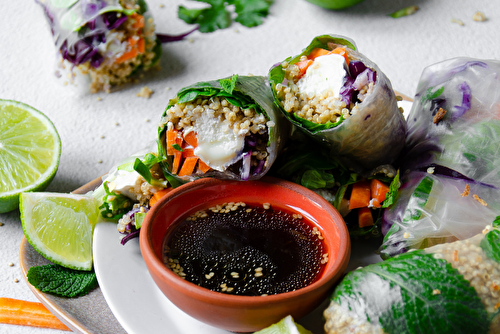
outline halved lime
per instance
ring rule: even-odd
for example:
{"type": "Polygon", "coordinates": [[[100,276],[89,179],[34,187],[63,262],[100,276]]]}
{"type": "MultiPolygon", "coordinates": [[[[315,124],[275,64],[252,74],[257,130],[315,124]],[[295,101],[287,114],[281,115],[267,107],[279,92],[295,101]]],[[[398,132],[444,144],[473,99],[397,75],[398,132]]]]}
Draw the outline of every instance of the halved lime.
{"type": "Polygon", "coordinates": [[[54,126],[46,116],[32,107],[16,101],[0,100],[0,213],[8,212],[17,208],[19,204],[19,194],[28,191],[42,191],[47,187],[54,177],[58,168],[61,151],[61,144],[59,136],[54,126]]]}
{"type": "Polygon", "coordinates": [[[37,252],[53,263],[69,268],[80,270],[92,270],[92,236],[95,225],[99,217],[99,202],[90,195],[81,195],[40,192],[21,193],[20,200],[20,208],[23,231],[28,241],[37,252]]]}
{"type": "Polygon", "coordinates": [[[278,322],[270,326],[259,331],[253,334],[312,334],[312,332],[306,329],[302,326],[294,321],[292,316],[288,315],[288,316],[282,319],[278,322]]]}

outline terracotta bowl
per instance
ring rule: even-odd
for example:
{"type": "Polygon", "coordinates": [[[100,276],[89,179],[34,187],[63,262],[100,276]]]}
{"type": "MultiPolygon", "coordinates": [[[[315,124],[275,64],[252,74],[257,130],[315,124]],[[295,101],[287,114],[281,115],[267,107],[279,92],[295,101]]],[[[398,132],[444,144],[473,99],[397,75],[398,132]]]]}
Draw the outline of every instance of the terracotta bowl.
{"type": "Polygon", "coordinates": [[[275,323],[290,313],[296,320],[309,313],[328,297],[334,284],[345,271],[350,255],[350,240],[346,226],[339,212],[319,195],[297,184],[270,177],[265,177],[258,181],[233,181],[210,179],[201,179],[176,188],[156,203],[148,213],[143,223],[140,235],[140,248],[147,267],[156,284],[169,300],[186,313],[199,320],[210,325],[233,332],[254,332],[275,323]],[[162,260],[163,244],[166,233],[173,224],[185,218],[187,214],[206,208],[210,205],[240,201],[251,203],[269,203],[274,207],[279,207],[300,213],[316,226],[322,233],[329,258],[319,279],[304,288],[289,292],[266,296],[250,296],[232,295],[209,290],[182,279],[164,265],[162,260]]]}

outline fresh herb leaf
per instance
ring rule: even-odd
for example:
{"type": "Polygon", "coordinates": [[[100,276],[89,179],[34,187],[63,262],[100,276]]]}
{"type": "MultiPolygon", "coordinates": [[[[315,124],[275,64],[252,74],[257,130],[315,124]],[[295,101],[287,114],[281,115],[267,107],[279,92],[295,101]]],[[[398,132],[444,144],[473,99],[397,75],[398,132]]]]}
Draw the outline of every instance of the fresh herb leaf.
{"type": "Polygon", "coordinates": [[[183,152],[183,150],[181,146],[177,144],[173,144],[172,147],[173,148],[178,151],[181,152],[183,152]]]}
{"type": "Polygon", "coordinates": [[[338,286],[331,298],[344,309],[355,313],[357,318],[381,325],[384,331],[388,333],[430,333],[453,334],[457,333],[457,329],[464,333],[488,333],[489,323],[486,310],[475,290],[465,278],[445,260],[434,258],[433,254],[427,254],[420,250],[403,254],[388,260],[367,266],[349,273],[338,286]],[[380,303],[382,296],[384,301],[382,308],[380,303]]]}
{"type": "Polygon", "coordinates": [[[102,217],[109,220],[116,220],[120,219],[123,215],[131,209],[133,205],[129,198],[125,196],[109,190],[108,181],[106,181],[102,184],[106,194],[103,196],[102,200],[103,204],[99,208],[101,212],[102,217]]]}
{"type": "MultiPolygon", "coordinates": [[[[500,263],[500,230],[494,229],[487,233],[481,241],[480,246],[484,252],[487,257],[499,263],[500,263]]],[[[496,224],[498,224],[497,217],[496,224]]]]}
{"type": "Polygon", "coordinates": [[[444,86],[440,87],[440,88],[433,92],[434,87],[430,87],[422,97],[421,102],[421,104],[424,104],[425,101],[430,101],[435,99],[439,97],[444,91],[444,86]]]}
{"type": "Polygon", "coordinates": [[[262,18],[266,17],[269,13],[269,9],[273,2],[272,0],[237,0],[234,2],[235,6],[235,11],[237,15],[235,21],[247,27],[252,27],[257,26],[263,23],[262,18]]]}
{"type": "Polygon", "coordinates": [[[137,230],[139,230],[142,226],[142,224],[146,216],[146,212],[136,212],[134,215],[134,224],[137,230]]]}
{"type": "Polygon", "coordinates": [[[97,286],[97,279],[94,271],[82,271],[70,269],[54,264],[50,264],[48,265],[31,267],[27,273],[27,278],[28,282],[40,291],[64,297],[75,297],[84,295],[97,286]]]}
{"type": "Polygon", "coordinates": [[[262,24],[262,18],[266,17],[269,13],[269,9],[274,0],[196,0],[196,1],[208,3],[209,7],[200,9],[189,9],[183,6],[179,6],[178,11],[178,17],[189,24],[199,24],[199,31],[205,33],[212,32],[218,29],[224,29],[229,27],[232,23],[231,14],[227,9],[229,5],[234,5],[234,11],[236,15],[235,20],[245,26],[252,27],[262,24]]]}
{"type": "Polygon", "coordinates": [[[394,18],[398,18],[414,14],[415,12],[419,10],[419,7],[415,5],[411,6],[409,6],[400,10],[394,12],[388,15],[394,18]]]}
{"type": "Polygon", "coordinates": [[[303,173],[300,181],[301,185],[309,189],[313,189],[332,188],[335,184],[335,180],[333,175],[321,170],[309,169],[303,173]]]}
{"type": "Polygon", "coordinates": [[[400,183],[399,178],[400,180],[400,175],[399,170],[398,170],[395,177],[393,179],[390,184],[390,188],[388,193],[386,195],[385,199],[382,204],[382,208],[387,208],[391,206],[395,201],[397,197],[399,188],[400,187],[400,183]]]}
{"type": "Polygon", "coordinates": [[[225,78],[220,80],[220,84],[222,89],[229,94],[233,94],[233,92],[235,88],[238,76],[237,74],[235,75],[234,75],[230,78],[225,78]]]}

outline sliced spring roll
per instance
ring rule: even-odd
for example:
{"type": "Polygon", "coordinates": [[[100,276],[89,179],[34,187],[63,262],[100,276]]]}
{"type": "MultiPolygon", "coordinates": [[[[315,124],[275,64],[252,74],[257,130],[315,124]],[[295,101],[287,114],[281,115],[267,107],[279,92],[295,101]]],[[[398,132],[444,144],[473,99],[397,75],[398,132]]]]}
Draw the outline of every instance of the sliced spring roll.
{"type": "Polygon", "coordinates": [[[56,76],[63,84],[76,86],[77,91],[94,93],[100,91],[110,92],[112,87],[131,81],[139,70],[146,70],[152,68],[158,61],[161,55],[161,45],[155,34],[155,25],[144,0],[36,0],[43,8],[53,36],[57,51],[56,76]]]}
{"type": "Polygon", "coordinates": [[[324,312],[326,333],[384,333],[391,334],[424,333],[456,334],[463,333],[500,333],[500,224],[497,216],[494,222],[477,235],[469,239],[437,245],[423,250],[418,250],[399,255],[386,261],[372,264],[349,273],[336,288],[332,296],[330,305],[324,312]]]}
{"type": "Polygon", "coordinates": [[[302,53],[294,57],[290,57],[270,70],[269,80],[277,103],[286,117],[296,126],[323,144],[327,145],[331,155],[335,157],[346,166],[364,174],[379,166],[393,163],[402,149],[406,132],[406,123],[398,107],[395,94],[389,80],[375,64],[357,50],[353,41],[340,36],[323,35],[316,37],[302,53]]]}
{"type": "Polygon", "coordinates": [[[286,142],[290,131],[290,125],[273,102],[273,96],[263,76],[235,76],[214,81],[198,83],[180,90],[175,98],[169,101],[159,126],[159,140],[171,174],[183,180],[188,181],[202,177],[215,177],[227,179],[246,180],[258,179],[267,173],[286,142]]]}
{"type": "Polygon", "coordinates": [[[500,214],[500,152],[498,144],[500,140],[500,120],[498,114],[500,102],[500,62],[492,60],[485,61],[471,58],[456,58],[430,66],[423,71],[418,87],[413,107],[408,118],[408,135],[402,161],[402,186],[397,200],[393,206],[385,212],[382,232],[385,236],[381,254],[387,257],[415,248],[421,248],[431,243],[443,242],[452,238],[461,240],[477,233],[483,225],[482,221],[500,214]]]}

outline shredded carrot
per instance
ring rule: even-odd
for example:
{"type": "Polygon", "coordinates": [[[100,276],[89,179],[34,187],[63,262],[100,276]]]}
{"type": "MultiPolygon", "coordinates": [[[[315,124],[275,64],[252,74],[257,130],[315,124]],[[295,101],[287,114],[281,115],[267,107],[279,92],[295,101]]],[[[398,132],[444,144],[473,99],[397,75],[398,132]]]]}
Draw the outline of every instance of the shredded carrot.
{"type": "Polygon", "coordinates": [[[360,181],[352,185],[352,190],[349,202],[349,209],[354,209],[359,208],[368,207],[371,198],[370,187],[370,183],[367,181],[360,181]]]}
{"type": "Polygon", "coordinates": [[[144,18],[145,17],[137,13],[134,13],[129,16],[134,20],[134,23],[132,24],[132,28],[137,29],[143,28],[145,23],[144,18]]]}
{"type": "Polygon", "coordinates": [[[366,207],[358,209],[358,225],[360,228],[374,225],[374,221],[372,213],[370,208],[366,207]]]}
{"type": "Polygon", "coordinates": [[[211,167],[209,166],[200,159],[198,163],[198,170],[202,173],[204,174],[205,173],[211,169],[211,167]]]}
{"type": "Polygon", "coordinates": [[[130,47],[132,48],[128,51],[123,53],[120,57],[115,60],[116,63],[122,63],[137,56],[139,53],[138,49],[135,47],[130,47]]]}
{"type": "Polygon", "coordinates": [[[187,157],[184,161],[180,170],[178,174],[178,176],[184,176],[189,175],[193,173],[196,166],[197,162],[199,158],[197,157],[187,157]]]}
{"type": "Polygon", "coordinates": [[[25,301],[11,298],[0,297],[0,323],[7,324],[20,325],[56,329],[70,331],[72,331],[50,312],[42,303],[25,301]]]}
{"type": "Polygon", "coordinates": [[[150,206],[153,206],[157,201],[170,192],[173,188],[169,187],[170,188],[165,188],[158,191],[153,194],[149,201],[150,206]]]}
{"type": "Polygon", "coordinates": [[[189,132],[183,136],[185,142],[192,146],[194,148],[196,148],[198,144],[197,143],[197,136],[196,132],[192,131],[189,132]]]}
{"type": "Polygon", "coordinates": [[[373,179],[370,181],[370,185],[371,191],[370,189],[371,194],[371,198],[375,199],[379,204],[383,202],[385,200],[386,196],[390,189],[389,186],[379,180],[373,179]]]}
{"type": "Polygon", "coordinates": [[[178,169],[179,170],[182,160],[182,152],[174,149],[175,150],[174,154],[174,158],[171,173],[173,174],[177,174],[178,169]]]}

